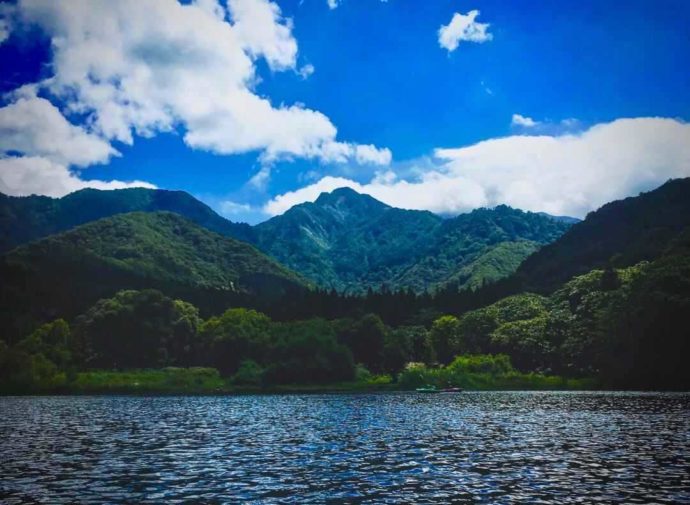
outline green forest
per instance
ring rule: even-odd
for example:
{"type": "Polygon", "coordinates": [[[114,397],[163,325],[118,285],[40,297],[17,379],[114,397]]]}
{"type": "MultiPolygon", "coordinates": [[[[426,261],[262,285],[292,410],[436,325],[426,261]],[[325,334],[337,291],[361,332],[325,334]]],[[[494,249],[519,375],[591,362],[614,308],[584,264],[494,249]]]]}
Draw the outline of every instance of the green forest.
{"type": "MultiPolygon", "coordinates": [[[[438,223],[436,216],[392,209],[368,197],[338,190],[306,206],[307,211],[343,216],[342,205],[361,216],[382,211],[378,219],[403,220],[404,235],[378,237],[362,218],[362,234],[352,233],[342,258],[305,253],[303,237],[287,224],[274,233],[276,247],[306,264],[301,268],[281,266],[279,255],[259,247],[255,228],[225,225],[201,212],[216,230],[174,210],[130,208],[50,234],[57,224],[42,225],[48,235],[11,248],[1,260],[0,322],[5,330],[0,345],[0,389],[7,393],[56,392],[172,392],[208,393],[254,391],[412,389],[427,385],[473,389],[567,389],[580,388],[688,389],[690,375],[684,362],[690,348],[690,179],[671,181],[655,191],[606,205],[577,224],[502,207],[480,210],[438,223]],[[410,246],[425,227],[433,227],[436,239],[409,261],[410,246]],[[334,269],[346,282],[337,287],[317,281],[310,270],[334,269]],[[360,291],[346,288],[365,273],[371,279],[399,279],[399,283],[364,283],[360,291]],[[230,236],[229,230],[241,229],[255,241],[253,246],[230,236]]],[[[0,207],[5,244],[24,240],[6,238],[26,215],[39,222],[37,206],[28,215],[13,201],[0,207]]],[[[46,224],[55,220],[57,203],[42,215],[46,224]]],[[[123,208],[112,203],[117,192],[109,192],[104,208],[123,208]]],[[[330,236],[344,237],[333,222],[330,236]]],[[[282,216],[299,215],[306,210],[295,208],[282,216]]]]}
{"type": "Polygon", "coordinates": [[[552,376],[546,368],[531,365],[542,358],[542,351],[535,351],[523,367],[515,368],[507,354],[481,354],[494,346],[488,339],[483,350],[478,343],[472,353],[467,343],[471,335],[463,326],[464,320],[448,315],[435,320],[428,329],[422,325],[389,327],[375,314],[331,320],[316,318],[292,322],[275,321],[253,309],[233,308],[203,321],[197,308],[187,302],[172,299],[155,290],[119,291],[114,297],[101,300],[70,324],[60,319],[44,324],[12,346],[0,342],[0,383],[5,392],[35,392],[164,391],[214,392],[304,385],[371,389],[400,388],[407,389],[429,384],[482,388],[534,388],[581,387],[595,384],[590,380],[569,380],[552,376]]]}

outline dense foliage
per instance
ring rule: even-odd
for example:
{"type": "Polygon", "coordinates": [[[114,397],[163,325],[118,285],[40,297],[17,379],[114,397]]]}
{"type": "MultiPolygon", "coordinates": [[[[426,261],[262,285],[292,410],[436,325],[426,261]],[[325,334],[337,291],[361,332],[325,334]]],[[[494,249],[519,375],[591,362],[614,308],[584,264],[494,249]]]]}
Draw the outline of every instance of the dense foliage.
{"type": "Polygon", "coordinates": [[[660,258],[651,263],[645,262],[623,269],[596,270],[572,279],[548,297],[532,294],[514,295],[486,307],[465,313],[456,321],[446,323],[442,334],[451,347],[443,359],[462,352],[506,353],[520,372],[537,371],[573,377],[599,377],[605,385],[618,387],[690,388],[690,375],[683,361],[690,348],[687,327],[690,304],[690,233],[686,232],[678,238],[660,258]]]}
{"type": "Polygon", "coordinates": [[[303,274],[320,286],[358,294],[369,288],[378,288],[384,283],[389,290],[409,288],[417,292],[434,290],[452,281],[457,288],[477,287],[484,283],[510,275],[524,259],[541,245],[553,241],[569,228],[571,224],[546,216],[500,206],[494,209],[480,209],[448,219],[423,211],[415,211],[392,208],[366,195],[361,195],[348,188],[342,188],[327,194],[323,194],[313,203],[304,203],[255,227],[257,246],[292,269],[303,274]]]}
{"type": "Polygon", "coordinates": [[[151,212],[167,211],[179,214],[209,230],[245,241],[251,241],[252,228],[245,224],[237,224],[224,219],[207,206],[190,195],[181,191],[156,190],[141,188],[121,189],[123,190],[105,191],[86,189],[72,193],[62,198],[52,198],[44,196],[12,197],[0,193],[0,254],[19,245],[76,227],[82,224],[118,214],[139,211],[151,212]]]}
{"type": "Polygon", "coordinates": [[[574,276],[605,267],[610,264],[615,267],[631,266],[641,261],[655,259],[665,250],[678,234],[690,225],[690,178],[671,180],[655,190],[622,200],[609,203],[589,214],[585,220],[576,224],[556,242],[542,248],[523,263],[516,274],[518,283],[515,289],[551,291],[574,276]]]}
{"type": "Polygon", "coordinates": [[[450,387],[478,390],[485,389],[580,389],[591,388],[597,384],[591,379],[571,379],[531,372],[527,373],[522,373],[514,369],[508,356],[500,354],[498,355],[462,355],[458,356],[446,366],[432,368],[420,363],[411,363],[400,375],[400,383],[402,387],[408,389],[432,386],[440,389],[450,387]]]}
{"type": "MultiPolygon", "coordinates": [[[[465,387],[571,387],[593,378],[604,387],[689,389],[690,373],[684,362],[690,348],[690,226],[682,226],[688,216],[672,216],[664,224],[664,203],[679,213],[690,199],[690,184],[673,180],[655,192],[607,206],[573,228],[581,240],[595,245],[579,245],[569,232],[552,244],[549,255],[533,254],[515,276],[489,284],[474,277],[472,289],[459,289],[453,282],[431,293],[381,288],[357,296],[330,290],[308,290],[298,277],[247,245],[216,234],[171,213],[125,214],[105,219],[15,249],[3,257],[0,313],[4,330],[0,348],[0,383],[6,391],[30,391],[59,389],[125,387],[116,374],[127,373],[129,387],[140,380],[165,389],[176,381],[188,390],[228,386],[265,387],[278,384],[333,383],[356,380],[388,385],[456,384],[465,387]],[[579,272],[556,285],[558,262],[565,272],[579,272]],[[637,202],[646,212],[657,213],[642,224],[637,202]],[[540,285],[536,293],[522,289],[532,281],[540,285]]],[[[500,208],[466,214],[464,224],[446,220],[434,229],[458,229],[453,258],[490,247],[491,253],[473,261],[476,268],[501,270],[504,250],[537,247],[538,236],[559,232],[530,215],[500,208]],[[466,240],[470,229],[479,239],[479,247],[466,240]]],[[[374,217],[379,208],[393,221],[398,214],[372,199],[352,204],[349,193],[335,192],[314,203],[330,215],[348,216],[352,205],[364,205],[362,213],[374,217]]],[[[360,241],[375,241],[375,235],[352,235],[360,241]]],[[[303,231],[300,218],[290,234],[303,231]]],[[[380,240],[385,245],[398,238],[391,236],[380,240]]]]}
{"type": "Polygon", "coordinates": [[[122,214],[89,223],[69,231],[18,247],[0,259],[0,276],[4,281],[0,289],[0,319],[10,336],[20,335],[36,321],[44,322],[58,315],[72,317],[85,310],[99,299],[110,296],[122,289],[158,288],[175,297],[184,298],[213,312],[249,298],[269,303],[285,295],[302,289],[304,281],[249,245],[211,232],[176,214],[164,212],[122,214]]]}
{"type": "MultiPolygon", "coordinates": [[[[168,369],[184,375],[179,367],[204,367],[215,370],[235,384],[255,386],[292,383],[324,383],[354,380],[357,372],[370,376],[367,364],[372,371],[396,374],[411,360],[429,359],[433,354],[424,328],[399,328],[393,331],[376,316],[369,314],[357,319],[328,321],[319,318],[290,322],[275,322],[260,312],[243,308],[233,308],[202,321],[196,308],[187,302],[172,299],[155,290],[125,290],[117,293],[114,297],[100,300],[83,314],[75,318],[71,326],[61,319],[45,324],[12,346],[0,339],[0,388],[13,391],[48,390],[63,387],[80,390],[86,382],[105,387],[104,370],[168,369]],[[371,338],[377,343],[369,346],[371,338]]],[[[169,370],[164,376],[154,374],[148,379],[163,386],[171,378],[169,370]]],[[[118,378],[111,386],[118,388],[118,378]]]]}
{"type": "Polygon", "coordinates": [[[0,194],[0,253],[19,245],[99,219],[133,211],[172,211],[209,230],[250,243],[321,287],[356,293],[387,284],[388,289],[411,288],[416,291],[433,290],[450,282],[459,287],[476,287],[512,274],[522,260],[540,246],[560,236],[571,225],[544,215],[526,213],[503,206],[493,209],[483,209],[447,220],[428,212],[392,208],[370,197],[344,188],[322,196],[315,202],[295,206],[284,214],[253,227],[228,221],[185,192],[137,188],[111,191],[82,190],[58,199],[46,197],[10,197],[0,194]]]}
{"type": "Polygon", "coordinates": [[[473,288],[510,275],[527,256],[543,245],[554,241],[572,225],[544,215],[522,211],[502,205],[492,209],[479,209],[443,221],[434,234],[426,240],[430,247],[410,264],[395,282],[394,287],[411,287],[416,290],[434,290],[451,282],[457,288],[473,288]]]}

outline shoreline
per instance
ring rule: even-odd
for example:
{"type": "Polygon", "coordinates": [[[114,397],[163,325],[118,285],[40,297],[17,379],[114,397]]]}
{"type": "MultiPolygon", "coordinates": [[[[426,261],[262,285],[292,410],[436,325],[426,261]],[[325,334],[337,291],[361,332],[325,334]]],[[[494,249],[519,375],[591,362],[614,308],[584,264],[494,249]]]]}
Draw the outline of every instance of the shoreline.
{"type": "MultiPolygon", "coordinates": [[[[0,392],[0,397],[85,397],[89,396],[100,397],[113,397],[117,396],[130,397],[195,397],[270,396],[321,395],[360,395],[398,393],[418,394],[426,397],[430,394],[407,389],[371,389],[297,388],[291,388],[279,389],[273,388],[271,389],[245,389],[218,391],[171,391],[149,390],[134,391],[130,390],[90,391],[46,391],[22,392],[0,392]]],[[[594,394],[603,393],[642,394],[690,394],[690,390],[673,390],[613,389],[564,389],[482,389],[466,390],[459,392],[439,392],[438,395],[442,396],[497,392],[552,393],[589,393],[594,394]]]]}

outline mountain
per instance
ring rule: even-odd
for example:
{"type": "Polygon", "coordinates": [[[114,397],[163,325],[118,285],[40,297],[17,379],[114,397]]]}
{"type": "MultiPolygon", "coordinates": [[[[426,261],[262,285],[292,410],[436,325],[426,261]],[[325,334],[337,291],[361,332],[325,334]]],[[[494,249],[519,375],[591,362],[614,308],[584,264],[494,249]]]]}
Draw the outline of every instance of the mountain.
{"type": "Polygon", "coordinates": [[[526,257],[543,245],[555,240],[569,228],[570,224],[554,220],[549,217],[500,205],[492,209],[481,208],[451,219],[444,220],[429,240],[430,245],[396,280],[399,286],[410,286],[417,290],[438,288],[454,280],[459,288],[472,287],[510,275],[526,257]],[[479,275],[491,263],[492,271],[485,277],[479,275]]]}
{"type": "Polygon", "coordinates": [[[432,213],[397,209],[384,204],[367,195],[361,195],[348,188],[342,188],[329,193],[324,193],[313,203],[306,203],[295,206],[284,213],[256,226],[257,246],[286,265],[325,287],[362,290],[389,281],[394,270],[407,263],[428,245],[428,240],[444,220],[432,213]]]}
{"type": "Polygon", "coordinates": [[[568,229],[571,223],[552,216],[524,212],[503,206],[492,209],[479,209],[448,220],[427,211],[406,210],[392,207],[346,187],[322,194],[315,202],[297,205],[283,214],[253,227],[228,221],[185,192],[137,188],[111,191],[82,190],[60,199],[44,197],[10,197],[0,194],[0,253],[18,245],[98,219],[132,211],[171,211],[183,216],[206,229],[247,242],[322,287],[359,293],[385,284],[389,289],[410,288],[416,291],[433,290],[452,282],[459,287],[475,287],[510,275],[524,259],[542,245],[551,242],[568,229]]]}
{"type": "Polygon", "coordinates": [[[122,289],[156,288],[169,295],[185,299],[207,310],[219,311],[241,300],[271,301],[301,290],[305,284],[302,279],[249,245],[210,231],[177,214],[165,212],[144,213],[138,212],[112,216],[15,248],[0,259],[0,276],[3,280],[0,295],[2,319],[22,326],[34,320],[46,321],[59,315],[68,317],[80,312],[101,298],[107,297],[122,289]]]}
{"type": "Polygon", "coordinates": [[[56,233],[68,230],[82,224],[113,215],[137,211],[153,212],[158,211],[170,211],[184,216],[197,224],[220,234],[251,242],[252,238],[252,230],[249,225],[232,223],[217,214],[210,208],[187,193],[182,191],[155,190],[143,188],[126,189],[109,191],[86,189],[69,194],[62,198],[52,198],[43,196],[13,197],[0,193],[0,254],[24,243],[56,233]]]}
{"type": "Polygon", "coordinates": [[[553,215],[543,212],[538,212],[538,214],[548,217],[557,221],[564,222],[570,224],[574,224],[581,221],[579,218],[577,218],[569,216],[559,216],[553,215]]]}
{"type": "Polygon", "coordinates": [[[292,269],[301,273],[319,285],[357,293],[384,284],[390,289],[411,288],[417,291],[437,288],[453,280],[460,287],[473,286],[511,274],[521,261],[540,246],[556,239],[569,228],[570,224],[545,216],[501,206],[491,209],[481,209],[449,219],[424,211],[405,210],[391,207],[348,188],[343,188],[321,195],[314,203],[303,203],[255,227],[257,247],[292,269]],[[493,265],[486,279],[481,276],[489,264],[493,265]],[[488,253],[492,259],[481,260],[488,253]]]}
{"type": "Polygon", "coordinates": [[[515,272],[521,263],[529,256],[541,247],[539,243],[527,240],[499,242],[496,246],[491,246],[476,259],[459,269],[449,276],[445,282],[447,284],[451,283],[463,288],[476,289],[485,284],[494,282],[506,277],[515,272]]]}
{"type": "Polygon", "coordinates": [[[671,180],[652,191],[622,200],[612,202],[589,214],[584,221],[574,225],[561,237],[529,257],[517,270],[516,276],[522,289],[541,291],[551,291],[574,276],[584,274],[595,269],[601,269],[609,265],[620,268],[632,265],[644,260],[653,260],[659,257],[674,239],[690,225],[690,178],[671,180]]]}

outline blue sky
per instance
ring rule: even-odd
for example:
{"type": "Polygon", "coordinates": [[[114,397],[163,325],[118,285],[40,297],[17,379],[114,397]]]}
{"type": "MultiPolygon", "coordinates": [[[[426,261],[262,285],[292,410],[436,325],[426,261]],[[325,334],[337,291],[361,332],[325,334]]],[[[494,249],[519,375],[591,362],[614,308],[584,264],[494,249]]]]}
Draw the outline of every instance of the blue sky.
{"type": "MultiPolygon", "coordinates": [[[[211,24],[194,26],[191,16],[174,16],[178,5],[170,0],[171,29],[143,54],[136,26],[107,34],[111,48],[124,39],[127,59],[79,78],[74,71],[104,49],[82,40],[99,17],[86,12],[78,25],[51,2],[31,1],[3,4],[4,43],[0,47],[0,70],[4,109],[0,110],[3,155],[0,164],[1,191],[17,194],[44,193],[56,196],[94,181],[142,181],[159,187],[189,191],[232,219],[256,222],[339,185],[349,185],[397,206],[454,214],[476,207],[506,203],[524,208],[581,216],[607,201],[653,187],[669,177],[690,176],[688,120],[690,116],[690,3],[685,1],[641,2],[561,1],[497,2],[488,1],[342,0],[332,9],[326,0],[279,1],[241,0],[223,4],[216,25],[236,26],[242,12],[264,13],[243,18],[239,37],[213,43],[211,24]],[[327,118],[302,134],[303,119],[285,121],[271,114],[249,125],[245,144],[221,138],[248,122],[233,115],[242,102],[229,103],[232,119],[197,115],[189,101],[196,97],[202,110],[204,93],[222,95],[240,80],[253,96],[267,99],[275,110],[296,105],[327,118]],[[106,118],[109,101],[95,95],[100,71],[106,84],[127,79],[133,68],[153,74],[151,83],[174,77],[191,85],[156,94],[137,87],[116,90],[123,104],[142,102],[135,112],[123,105],[131,139],[106,118]],[[484,41],[460,40],[453,51],[439,44],[439,27],[448,25],[456,13],[463,18],[476,9],[475,23],[486,23],[484,41]],[[61,136],[94,154],[85,161],[45,145],[45,138],[61,136]],[[56,116],[54,128],[64,133],[47,132],[47,104],[46,99],[74,129],[70,135],[56,116]],[[219,47],[234,40],[242,53],[226,62],[219,47]],[[332,140],[348,152],[336,161],[324,151],[332,140]],[[235,78],[227,69],[239,61],[250,81],[235,78]],[[361,161],[355,154],[358,145],[371,146],[375,154],[361,161]],[[263,132],[274,121],[279,131],[263,132]],[[37,124],[16,119],[35,116],[37,124]],[[513,115],[530,118],[517,125],[513,115]],[[185,137],[190,131],[199,133],[194,141],[185,137]],[[328,132],[329,124],[338,130],[335,138],[328,132]],[[35,89],[17,88],[38,83],[35,89]]],[[[100,10],[106,19],[125,15],[156,18],[151,11],[136,12],[135,2],[128,12],[100,10]]],[[[92,2],[71,5],[72,12],[99,8],[92,2]]]]}

